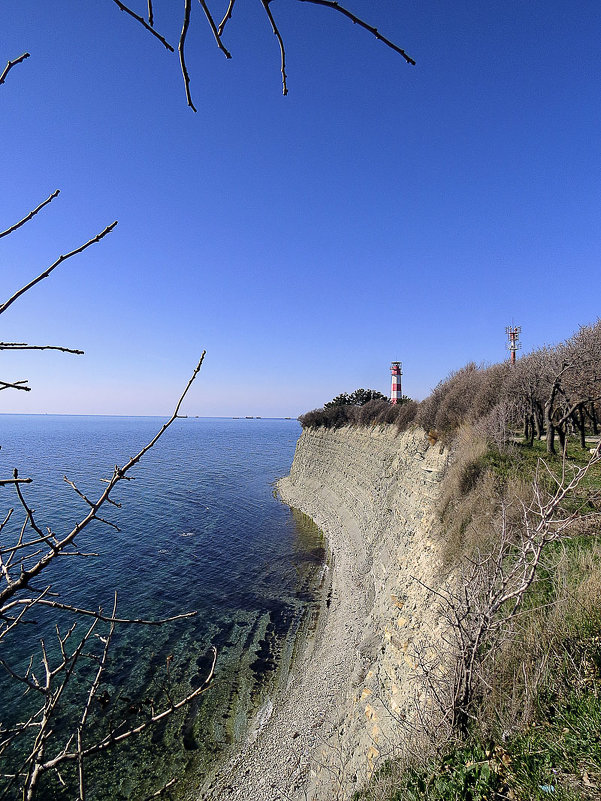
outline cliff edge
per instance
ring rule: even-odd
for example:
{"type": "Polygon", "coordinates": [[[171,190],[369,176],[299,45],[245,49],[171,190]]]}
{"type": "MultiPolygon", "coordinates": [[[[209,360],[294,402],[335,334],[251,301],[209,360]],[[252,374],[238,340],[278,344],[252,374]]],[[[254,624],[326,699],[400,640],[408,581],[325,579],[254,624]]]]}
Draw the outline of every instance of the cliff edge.
{"type": "Polygon", "coordinates": [[[349,615],[338,609],[338,619],[352,617],[352,671],[342,677],[337,693],[336,713],[312,758],[307,796],[312,799],[350,798],[352,791],[365,782],[376,767],[397,750],[424,694],[413,674],[413,652],[439,636],[441,628],[434,596],[426,587],[434,588],[438,580],[440,537],[435,521],[448,454],[439,444],[430,445],[424,431],[415,429],[399,434],[392,425],[374,428],[304,429],[298,443],[290,475],[277,484],[283,501],[309,515],[324,532],[331,550],[332,573],[332,605],[352,607],[349,615]]]}

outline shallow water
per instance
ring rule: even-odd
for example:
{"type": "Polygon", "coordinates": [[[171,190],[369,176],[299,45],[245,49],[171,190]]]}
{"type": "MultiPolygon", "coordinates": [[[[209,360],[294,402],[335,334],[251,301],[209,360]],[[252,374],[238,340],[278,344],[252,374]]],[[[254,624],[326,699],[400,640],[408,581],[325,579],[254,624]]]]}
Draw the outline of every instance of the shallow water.
{"type": "MultiPolygon", "coordinates": [[[[287,669],[302,623],[315,613],[317,576],[324,557],[321,535],[308,519],[294,513],[274,497],[272,482],[289,471],[300,427],[296,421],[191,418],[177,421],[135,471],[136,481],[122,483],[115,494],[123,508],[105,507],[105,513],[122,531],[95,523],[80,536],[79,548],[99,556],[63,558],[52,570],[52,589],[73,604],[110,607],[117,588],[120,616],[162,617],[196,609],[195,618],[157,628],[122,626],[116,635],[108,671],[93,715],[97,732],[112,722],[148,715],[149,697],[162,698],[165,686],[176,697],[203,681],[211,661],[210,646],[218,648],[216,676],[210,691],[167,724],[90,763],[91,799],[141,799],[176,775],[181,789],[197,787],[219,757],[244,736],[250,720],[267,701],[279,676],[287,669]]],[[[9,475],[13,467],[35,480],[26,490],[28,501],[36,510],[37,523],[61,534],[86,512],[83,503],[62,479],[65,474],[90,498],[102,492],[101,480],[141,448],[162,424],[159,418],[0,416],[1,475],[9,475]]],[[[38,650],[41,635],[51,643],[55,612],[23,630],[3,651],[17,661],[38,650]]],[[[80,708],[86,670],[83,666],[65,699],[57,730],[80,708]]],[[[14,683],[0,676],[3,719],[22,714],[27,701],[16,697],[14,683]]],[[[11,490],[2,489],[0,515],[16,503],[11,490]]],[[[44,789],[46,799],[73,797],[51,783],[44,789]]]]}

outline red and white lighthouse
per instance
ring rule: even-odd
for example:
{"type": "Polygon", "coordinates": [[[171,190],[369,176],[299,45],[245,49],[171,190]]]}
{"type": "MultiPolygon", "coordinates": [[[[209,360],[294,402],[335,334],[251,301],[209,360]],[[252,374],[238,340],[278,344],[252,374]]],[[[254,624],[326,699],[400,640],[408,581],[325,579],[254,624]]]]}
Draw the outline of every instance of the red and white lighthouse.
{"type": "Polygon", "coordinates": [[[398,361],[391,362],[391,373],[392,377],[391,384],[391,403],[396,404],[401,400],[402,396],[401,382],[402,370],[401,371],[402,363],[398,361]]]}

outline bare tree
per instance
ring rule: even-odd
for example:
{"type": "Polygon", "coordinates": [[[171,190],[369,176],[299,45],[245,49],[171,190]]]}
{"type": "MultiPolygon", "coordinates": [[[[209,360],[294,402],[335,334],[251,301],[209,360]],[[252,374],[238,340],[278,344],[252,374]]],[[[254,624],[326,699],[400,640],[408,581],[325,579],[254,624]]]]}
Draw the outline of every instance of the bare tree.
{"type": "MultiPolygon", "coordinates": [[[[67,476],[63,477],[82,503],[83,510],[77,522],[66,531],[40,526],[37,514],[27,499],[27,487],[34,480],[17,472],[0,478],[0,487],[14,494],[14,502],[0,522],[0,667],[24,693],[15,718],[8,723],[5,698],[0,721],[0,798],[33,799],[40,796],[42,780],[52,773],[63,784],[62,767],[75,766],[77,799],[84,801],[88,794],[85,766],[90,757],[104,752],[168,718],[207,689],[214,674],[217,652],[213,647],[210,670],[197,688],[176,697],[166,680],[145,708],[137,709],[134,719],[129,715],[111,721],[102,731],[91,724],[94,705],[99,702],[115,627],[129,625],[153,626],[188,618],[197,613],[189,612],[157,620],[135,619],[117,616],[117,592],[110,611],[78,606],[57,592],[55,564],[63,565],[67,558],[93,557],[78,548],[78,537],[94,522],[118,529],[116,522],[106,519],[104,509],[122,506],[112,495],[119,484],[132,478],[131,472],[180,415],[180,408],[203,364],[204,350],[171,416],[149,442],[122,466],[115,465],[98,495],[91,499],[67,476]],[[38,621],[46,611],[55,616],[53,643],[43,634],[38,655],[31,653],[25,666],[14,650],[22,631],[38,621]],[[69,727],[62,720],[62,704],[75,680],[86,687],[77,718],[69,727]]],[[[115,229],[116,220],[92,238],[55,259],[50,266],[15,291],[0,306],[0,315],[70,258],[96,244],[115,229]]],[[[60,345],[40,345],[17,342],[0,342],[0,350],[53,350],[82,355],[81,350],[60,345]]],[[[19,230],[60,195],[58,189],[26,215],[0,233],[0,239],[19,230]]],[[[27,379],[0,380],[0,389],[30,390],[27,379]]],[[[12,67],[24,60],[28,53],[9,62],[0,79],[2,84],[12,67]]]]}
{"type": "MultiPolygon", "coordinates": [[[[89,499],[71,480],[64,478],[84,504],[86,511],[72,529],[61,536],[49,528],[45,531],[37,524],[33,510],[25,499],[22,484],[32,482],[29,478],[21,479],[15,470],[12,478],[2,480],[1,485],[14,488],[23,517],[15,539],[0,548],[0,569],[6,585],[0,592],[0,647],[5,645],[11,633],[31,620],[31,614],[45,608],[71,613],[76,619],[64,632],[56,625],[56,641],[53,660],[44,638],[40,642],[42,671],[40,675],[33,654],[24,670],[12,666],[2,647],[0,664],[11,677],[39,700],[27,717],[7,729],[0,724],[0,757],[10,749],[20,755],[20,763],[13,773],[4,775],[5,785],[0,790],[0,797],[10,797],[11,791],[28,800],[35,798],[41,776],[70,763],[77,765],[78,799],[86,799],[84,763],[91,756],[118,745],[168,717],[205,691],[213,676],[217,654],[214,648],[211,668],[203,682],[191,692],[176,700],[165,687],[163,701],[153,701],[134,724],[130,719],[113,722],[102,736],[89,735],[88,726],[92,704],[98,698],[100,686],[106,669],[108,653],[116,624],[158,625],[188,617],[196,613],[190,612],[155,621],[117,617],[117,593],[110,613],[75,606],[57,595],[52,582],[44,582],[45,570],[60,557],[89,555],[77,550],[76,538],[94,520],[116,528],[114,523],[99,515],[104,506],[121,506],[110,495],[119,483],[131,479],[130,472],[179,416],[180,407],[200,369],[204,358],[204,352],[177,404],[173,414],[147,445],[121,467],[115,466],[100,495],[94,500],[89,499]],[[61,700],[72,678],[85,660],[97,666],[88,674],[89,688],[76,729],[64,731],[55,721],[59,716],[61,700]],[[78,637],[78,627],[85,616],[93,619],[78,637]],[[109,625],[103,636],[97,629],[100,622],[109,625]]],[[[5,533],[14,511],[11,507],[0,526],[0,533],[5,533]]]]}
{"type": "Polygon", "coordinates": [[[529,504],[516,499],[512,502],[520,507],[519,515],[510,514],[510,504],[502,504],[498,531],[489,550],[476,552],[465,559],[457,575],[440,591],[429,588],[438,598],[442,614],[448,625],[441,646],[415,655],[432,703],[438,712],[438,725],[450,736],[467,734],[479,695],[486,691],[485,668],[487,662],[494,658],[513,621],[523,608],[527,593],[535,580],[544,555],[552,543],[569,538],[581,530],[583,520],[599,519],[599,512],[583,513],[581,508],[566,511],[566,502],[573,498],[591,470],[601,463],[601,443],[599,443],[585,465],[571,469],[564,457],[560,474],[556,475],[544,461],[540,460],[529,504]],[[555,490],[547,491],[543,488],[550,478],[555,490]]]}

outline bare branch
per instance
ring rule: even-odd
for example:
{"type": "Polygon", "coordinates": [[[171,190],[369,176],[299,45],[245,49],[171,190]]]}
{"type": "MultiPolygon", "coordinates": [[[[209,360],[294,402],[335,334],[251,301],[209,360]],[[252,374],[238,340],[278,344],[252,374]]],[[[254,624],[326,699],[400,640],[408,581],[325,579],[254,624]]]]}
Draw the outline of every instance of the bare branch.
{"type": "MultiPolygon", "coordinates": [[[[84,784],[83,759],[83,730],[86,724],[92,701],[96,695],[102,674],[104,671],[111,641],[115,626],[115,622],[111,622],[110,628],[107,636],[105,639],[103,652],[93,681],[89,691],[88,696],[77,731],[78,776],[79,784],[79,797],[80,801],[85,801],[84,784]]],[[[114,595],[113,611],[111,617],[115,619],[117,604],[117,591],[114,595]]]]}
{"type": "Polygon", "coordinates": [[[148,14],[148,23],[150,27],[153,27],[154,23],[153,7],[152,0],[147,0],[148,14]]]}
{"type": "Polygon", "coordinates": [[[80,615],[93,617],[103,622],[126,624],[134,624],[148,626],[159,626],[175,621],[189,618],[197,615],[197,611],[193,611],[155,620],[150,619],[132,618],[117,618],[113,616],[104,616],[101,611],[95,611],[55,601],[48,600],[40,598],[21,598],[3,606],[3,614],[15,608],[25,605],[33,606],[38,604],[65,611],[68,611],[80,615]]]}
{"type": "Polygon", "coordinates": [[[74,482],[68,479],[67,476],[63,476],[63,480],[75,491],[78,496],[82,498],[87,505],[93,508],[94,506],[94,502],[90,501],[77,487],[74,482]]]}
{"type": "Polygon", "coordinates": [[[225,27],[227,22],[231,19],[232,15],[233,8],[236,0],[229,0],[228,7],[224,16],[218,28],[218,32],[219,36],[221,36],[225,27]]]}
{"type": "Polygon", "coordinates": [[[221,35],[217,27],[213,17],[207,5],[206,0],[199,0],[200,3],[206,16],[218,46],[221,51],[225,54],[226,58],[230,59],[231,55],[224,45],[221,39],[221,35]]]}
{"type": "Polygon", "coordinates": [[[191,0],[184,0],[184,17],[178,46],[178,50],[182,74],[184,79],[186,96],[188,105],[195,113],[197,110],[192,101],[189,86],[190,80],[185,61],[185,42],[190,21],[191,5],[191,0]]]}
{"type": "MultiPolygon", "coordinates": [[[[202,365],[207,351],[203,351],[200,359],[180,398],[172,415],[148,444],[144,447],[121,468],[116,466],[112,476],[101,495],[85,517],[78,522],[71,531],[60,540],[49,541],[50,550],[30,569],[23,569],[18,577],[0,592],[0,604],[4,603],[17,592],[28,585],[30,581],[45,569],[48,564],[70,544],[89,523],[98,518],[97,512],[106,502],[111,492],[117,483],[130,478],[127,474],[154,445],[178,417],[180,408],[202,365]]],[[[43,540],[46,537],[36,524],[33,518],[33,511],[28,506],[17,483],[16,490],[20,501],[27,514],[29,524],[43,540]]],[[[15,470],[14,478],[18,477],[15,470]]]]}
{"type": "Polygon", "coordinates": [[[415,60],[409,56],[406,52],[395,44],[390,40],[380,34],[378,30],[361,19],[334,0],[299,0],[299,2],[306,2],[327,7],[337,11],[348,18],[354,23],[367,30],[378,40],[383,42],[387,46],[402,56],[408,64],[415,65],[415,60]]]}
{"type": "MultiPolygon", "coordinates": [[[[167,718],[177,710],[187,705],[195,698],[204,693],[210,684],[214,675],[217,657],[217,649],[213,646],[210,647],[213,654],[213,658],[211,667],[207,676],[201,685],[192,692],[178,702],[171,701],[168,707],[160,713],[153,714],[149,720],[118,735],[112,733],[99,743],[88,748],[83,751],[83,755],[85,756],[106,750],[111,747],[113,743],[118,743],[130,738],[146,729],[151,725],[167,718]]],[[[65,755],[65,759],[73,759],[76,755],[65,755]]],[[[52,763],[48,763],[47,767],[52,766],[52,763]]]]}
{"type": "Polygon", "coordinates": [[[0,480],[0,486],[16,484],[31,483],[33,479],[29,478],[14,478],[8,479],[0,480]]]}
{"type": "Polygon", "coordinates": [[[29,345],[25,343],[0,343],[0,350],[52,350],[79,355],[84,355],[84,350],[68,348],[61,346],[49,346],[29,345]]]}
{"type": "Polygon", "coordinates": [[[22,226],[34,217],[41,209],[47,205],[60,194],[60,190],[56,189],[46,200],[41,203],[32,211],[21,220],[20,221],[4,231],[0,233],[0,238],[8,235],[22,226]]]}
{"type": "Polygon", "coordinates": [[[0,305],[0,314],[7,310],[18,298],[38,283],[49,276],[54,269],[71,257],[82,252],[90,246],[100,241],[116,227],[118,221],[115,221],[108,226],[100,233],[82,245],[66,254],[61,256],[46,270],[26,285],[20,289],[2,305],[0,305]]]}
{"type": "MultiPolygon", "coordinates": [[[[167,42],[165,38],[154,29],[152,21],[146,22],[146,20],[137,14],[118,0],[114,0],[115,4],[123,11],[127,13],[137,21],[148,31],[160,41],[170,52],[174,52],[174,48],[167,42]]],[[[152,16],[152,7],[149,3],[149,16],[152,16]]]]}
{"type": "Polygon", "coordinates": [[[26,391],[31,391],[31,387],[25,386],[28,380],[19,380],[13,383],[2,381],[0,381],[0,391],[6,389],[14,389],[26,391]]]}
{"type": "Polygon", "coordinates": [[[167,782],[164,786],[155,792],[145,798],[144,801],[151,801],[151,799],[157,798],[161,796],[165,792],[176,784],[178,780],[175,777],[167,782]]]}
{"type": "Polygon", "coordinates": [[[7,76],[11,69],[18,64],[22,62],[26,59],[30,57],[30,53],[26,52],[20,56],[12,61],[9,60],[4,70],[0,76],[0,85],[4,83],[7,76]]]}
{"type": "Polygon", "coordinates": [[[281,61],[282,89],[284,97],[288,94],[287,84],[285,52],[284,43],[269,6],[272,0],[261,0],[264,9],[270,22],[273,32],[278,40],[280,49],[281,61]]]}

